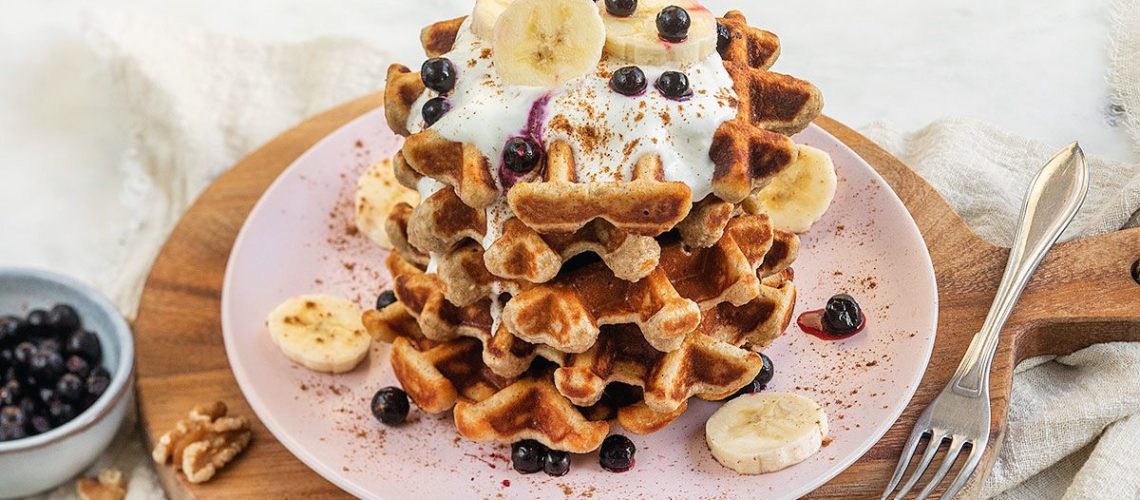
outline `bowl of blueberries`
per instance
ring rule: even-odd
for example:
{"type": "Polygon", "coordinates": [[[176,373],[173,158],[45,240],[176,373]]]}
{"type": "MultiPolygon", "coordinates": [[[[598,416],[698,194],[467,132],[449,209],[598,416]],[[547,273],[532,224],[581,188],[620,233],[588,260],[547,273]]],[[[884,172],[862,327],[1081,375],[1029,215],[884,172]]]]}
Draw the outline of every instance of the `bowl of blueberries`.
{"type": "Polygon", "coordinates": [[[114,306],[93,289],[69,278],[44,271],[0,267],[0,498],[25,496],[51,488],[73,477],[93,462],[114,437],[131,403],[131,391],[134,375],[134,346],[130,328],[114,306]]]}

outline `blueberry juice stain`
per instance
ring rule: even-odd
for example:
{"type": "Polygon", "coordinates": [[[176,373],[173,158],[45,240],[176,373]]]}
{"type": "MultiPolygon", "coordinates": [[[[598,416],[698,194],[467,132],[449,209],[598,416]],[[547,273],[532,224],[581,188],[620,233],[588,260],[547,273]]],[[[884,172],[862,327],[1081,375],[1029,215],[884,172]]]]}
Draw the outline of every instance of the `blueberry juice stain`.
{"type": "Polygon", "coordinates": [[[867,322],[866,317],[856,300],[848,294],[840,294],[830,298],[824,308],[812,310],[802,313],[797,319],[797,325],[806,333],[827,341],[834,341],[849,338],[863,331],[867,322]]]}

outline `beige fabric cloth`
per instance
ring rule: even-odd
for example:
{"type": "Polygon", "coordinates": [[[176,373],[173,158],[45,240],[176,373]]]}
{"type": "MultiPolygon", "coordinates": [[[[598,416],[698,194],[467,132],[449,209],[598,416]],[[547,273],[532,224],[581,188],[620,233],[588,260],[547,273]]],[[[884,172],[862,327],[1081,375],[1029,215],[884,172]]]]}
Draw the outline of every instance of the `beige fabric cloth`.
{"type": "MultiPolygon", "coordinates": [[[[131,150],[124,162],[124,197],[135,208],[121,267],[108,273],[116,278],[101,284],[127,312],[135,309],[140,282],[163,239],[189,202],[219,173],[280,130],[281,124],[294,123],[323,109],[382,87],[383,73],[390,59],[383,50],[352,39],[323,39],[301,44],[259,44],[206,32],[157,18],[105,17],[92,22],[92,44],[113,69],[115,82],[131,112],[131,150]]],[[[986,494],[1014,498],[1126,498],[1140,495],[1135,479],[1140,476],[1131,448],[1140,434],[1140,393],[1135,382],[1140,376],[1140,345],[1104,345],[1066,357],[1022,367],[1015,384],[1010,430],[1000,460],[985,488],[986,494]]],[[[914,134],[900,134],[883,123],[865,127],[864,132],[912,165],[943,193],[981,235],[997,244],[1008,240],[1028,178],[1060,144],[1042,144],[966,120],[944,120],[914,134]]],[[[1067,236],[1105,232],[1120,228],[1140,205],[1140,167],[1093,159],[1094,184],[1089,203],[1067,236]]],[[[1113,74],[1115,117],[1140,140],[1140,79],[1137,53],[1140,24],[1136,0],[1120,3],[1113,74]]],[[[127,428],[94,470],[114,463],[130,476],[130,498],[147,498],[161,495],[136,431],[127,428]]],[[[70,497],[69,484],[50,497],[70,497]]]]}

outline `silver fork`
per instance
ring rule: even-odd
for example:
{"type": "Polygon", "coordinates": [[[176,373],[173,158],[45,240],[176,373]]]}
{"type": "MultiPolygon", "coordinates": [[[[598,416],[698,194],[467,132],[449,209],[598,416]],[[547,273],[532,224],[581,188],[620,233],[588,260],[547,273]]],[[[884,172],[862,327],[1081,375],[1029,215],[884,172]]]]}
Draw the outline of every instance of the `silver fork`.
{"type": "Polygon", "coordinates": [[[930,436],[927,446],[912,474],[894,498],[902,499],[915,487],[947,439],[949,444],[945,457],[928,484],[922,489],[917,498],[928,498],[950,471],[966,446],[971,447],[965,463],[941,498],[952,499],[961,489],[978,466],[988,442],[990,426],[989,373],[998,343],[999,335],[1034,271],[1075,215],[1085,198],[1089,183],[1089,174],[1082,151],[1076,142],[1061,151],[1044,166],[1030,185],[1005,272],[990,310],[980,331],[976,333],[956,373],[919,417],[905,445],[899,463],[881,498],[887,499],[900,483],[923,437],[930,436]]]}

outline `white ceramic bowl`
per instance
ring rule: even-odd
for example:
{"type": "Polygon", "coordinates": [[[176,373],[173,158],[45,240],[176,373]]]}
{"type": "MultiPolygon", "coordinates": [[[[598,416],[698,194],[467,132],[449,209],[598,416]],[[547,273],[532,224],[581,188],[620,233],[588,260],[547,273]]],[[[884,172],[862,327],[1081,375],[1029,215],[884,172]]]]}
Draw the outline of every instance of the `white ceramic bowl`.
{"type": "Polygon", "coordinates": [[[67,481],[92,463],[111,441],[123,420],[132,398],[131,389],[134,377],[134,346],[131,330],[116,308],[92,288],[66,277],[43,271],[0,267],[0,315],[21,314],[32,308],[48,308],[57,303],[74,305],[82,320],[85,328],[97,333],[103,348],[103,365],[111,375],[111,383],[106,392],[89,408],[70,422],[46,433],[14,441],[0,442],[0,498],[20,497],[43,491],[67,481]]]}

